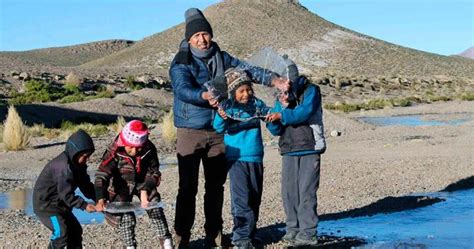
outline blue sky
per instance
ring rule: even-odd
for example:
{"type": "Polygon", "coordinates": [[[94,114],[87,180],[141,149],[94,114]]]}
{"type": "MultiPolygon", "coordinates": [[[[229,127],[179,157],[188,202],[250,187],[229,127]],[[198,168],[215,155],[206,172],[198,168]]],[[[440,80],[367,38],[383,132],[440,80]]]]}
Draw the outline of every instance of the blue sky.
{"type": "MultiPolygon", "coordinates": [[[[38,48],[64,46],[109,39],[125,39],[138,40],[164,30],[184,21],[184,11],[190,7],[205,8],[219,0],[179,0],[175,1],[155,0],[0,0],[0,51],[20,51],[38,48]]],[[[308,9],[329,21],[367,35],[400,45],[430,52],[446,55],[456,54],[474,45],[474,0],[299,0],[308,9]]]]}

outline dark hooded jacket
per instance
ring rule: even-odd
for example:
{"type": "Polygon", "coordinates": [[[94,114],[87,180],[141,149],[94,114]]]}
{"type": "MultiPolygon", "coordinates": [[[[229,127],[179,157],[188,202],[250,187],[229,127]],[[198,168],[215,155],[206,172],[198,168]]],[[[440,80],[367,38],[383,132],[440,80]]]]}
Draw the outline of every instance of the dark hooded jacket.
{"type": "Polygon", "coordinates": [[[92,153],[95,148],[91,138],[84,130],[79,130],[70,136],[66,143],[65,151],[60,154],[46,165],[40,174],[35,184],[33,192],[33,207],[34,211],[37,215],[46,214],[44,215],[69,212],[74,208],[79,208],[85,210],[87,203],[82,197],[75,195],[75,190],[79,187],[84,196],[95,201],[95,194],[94,187],[87,172],[87,165],[80,166],[75,163],[79,154],[87,151],[92,153]]]}

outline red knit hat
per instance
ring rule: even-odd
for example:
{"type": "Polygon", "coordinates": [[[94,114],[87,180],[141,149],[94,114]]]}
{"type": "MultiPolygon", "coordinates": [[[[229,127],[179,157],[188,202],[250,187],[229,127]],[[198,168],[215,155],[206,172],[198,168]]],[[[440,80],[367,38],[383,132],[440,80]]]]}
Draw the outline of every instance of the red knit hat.
{"type": "Polygon", "coordinates": [[[146,125],[142,121],[138,120],[133,120],[126,124],[122,130],[119,135],[119,146],[121,146],[142,147],[148,139],[149,131],[146,125]]]}

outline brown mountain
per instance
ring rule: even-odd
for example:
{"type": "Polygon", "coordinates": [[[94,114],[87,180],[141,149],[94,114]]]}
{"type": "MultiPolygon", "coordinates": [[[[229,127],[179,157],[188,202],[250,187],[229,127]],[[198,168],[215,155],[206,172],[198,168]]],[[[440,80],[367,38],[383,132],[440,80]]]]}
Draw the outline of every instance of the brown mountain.
{"type": "Polygon", "coordinates": [[[458,56],[465,57],[465,58],[474,59],[474,46],[473,46],[458,54],[458,56]]]}
{"type": "Polygon", "coordinates": [[[135,42],[127,40],[106,40],[104,41],[94,42],[71,46],[38,49],[20,52],[0,52],[0,65],[4,68],[16,69],[20,67],[53,66],[77,66],[88,62],[111,54],[131,46],[135,42]]]}
{"type": "MultiPolygon", "coordinates": [[[[332,23],[314,14],[294,0],[260,0],[256,1],[244,0],[227,0],[209,7],[204,12],[213,27],[216,40],[221,48],[241,58],[245,58],[263,48],[269,46],[281,53],[286,53],[302,67],[304,72],[311,74],[325,74],[330,73],[360,75],[379,75],[426,76],[439,75],[474,78],[474,61],[458,57],[443,56],[407,48],[385,42],[347,29],[332,23]]],[[[184,23],[141,40],[129,48],[88,63],[84,67],[90,67],[167,68],[177,50],[177,46],[184,35],[184,23]]]]}

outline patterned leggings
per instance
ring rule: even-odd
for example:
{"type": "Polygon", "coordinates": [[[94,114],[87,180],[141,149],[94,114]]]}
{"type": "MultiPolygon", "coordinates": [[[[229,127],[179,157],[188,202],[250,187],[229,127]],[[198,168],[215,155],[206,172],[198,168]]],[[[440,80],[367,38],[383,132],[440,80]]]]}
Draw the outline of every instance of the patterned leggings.
{"type": "MultiPolygon", "coordinates": [[[[118,227],[119,232],[126,247],[127,246],[136,246],[135,230],[136,222],[136,218],[134,212],[126,213],[121,215],[120,220],[118,227]]],[[[157,208],[155,209],[147,210],[147,213],[156,231],[158,238],[163,239],[171,238],[171,235],[169,231],[168,226],[164,212],[162,208],[157,208]]]]}

